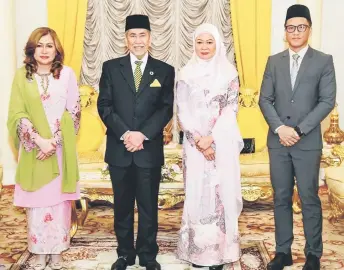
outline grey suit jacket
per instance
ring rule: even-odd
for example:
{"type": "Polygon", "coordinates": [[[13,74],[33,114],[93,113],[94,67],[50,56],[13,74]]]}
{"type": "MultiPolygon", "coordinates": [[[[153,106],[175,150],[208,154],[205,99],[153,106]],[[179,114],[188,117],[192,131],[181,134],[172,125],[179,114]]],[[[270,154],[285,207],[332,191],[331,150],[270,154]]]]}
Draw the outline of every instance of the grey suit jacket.
{"type": "Polygon", "coordinates": [[[334,107],[336,98],[336,84],[335,73],[332,56],[328,55],[309,47],[301,63],[295,83],[294,90],[292,90],[290,72],[290,64],[289,49],[277,54],[269,57],[267,63],[260,92],[259,105],[269,128],[267,144],[269,148],[278,148],[283,146],[279,141],[279,136],[275,132],[276,128],[282,125],[293,127],[298,126],[305,135],[301,139],[295,146],[303,150],[311,150],[322,149],[321,122],[331,111],[334,107]]]}

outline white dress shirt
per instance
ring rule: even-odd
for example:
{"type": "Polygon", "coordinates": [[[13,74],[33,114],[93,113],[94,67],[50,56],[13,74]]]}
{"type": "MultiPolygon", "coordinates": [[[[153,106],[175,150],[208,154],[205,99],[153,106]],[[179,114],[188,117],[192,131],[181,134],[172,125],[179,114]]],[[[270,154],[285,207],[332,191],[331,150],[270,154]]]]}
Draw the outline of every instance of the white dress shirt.
{"type": "MultiPolygon", "coordinates": [[[[298,72],[301,65],[303,59],[305,55],[306,54],[309,47],[309,45],[307,45],[307,46],[303,48],[298,52],[297,53],[292,50],[289,48],[290,67],[290,75],[292,70],[293,62],[294,60],[292,56],[295,54],[298,54],[300,56],[298,60],[298,72]]],[[[282,125],[277,128],[276,127],[275,133],[277,133],[279,128],[282,126],[282,125]]]]}

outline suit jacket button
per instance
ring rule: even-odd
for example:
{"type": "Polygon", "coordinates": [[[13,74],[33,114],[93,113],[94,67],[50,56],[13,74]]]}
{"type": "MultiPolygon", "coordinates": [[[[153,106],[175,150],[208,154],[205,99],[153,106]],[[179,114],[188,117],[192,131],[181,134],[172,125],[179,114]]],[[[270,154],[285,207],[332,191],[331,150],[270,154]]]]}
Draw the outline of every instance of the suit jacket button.
{"type": "Polygon", "coordinates": [[[294,100],[291,100],[291,103],[294,103],[294,100]]]}
{"type": "Polygon", "coordinates": [[[288,116],[287,115],[287,119],[290,119],[292,117],[288,116]]]}

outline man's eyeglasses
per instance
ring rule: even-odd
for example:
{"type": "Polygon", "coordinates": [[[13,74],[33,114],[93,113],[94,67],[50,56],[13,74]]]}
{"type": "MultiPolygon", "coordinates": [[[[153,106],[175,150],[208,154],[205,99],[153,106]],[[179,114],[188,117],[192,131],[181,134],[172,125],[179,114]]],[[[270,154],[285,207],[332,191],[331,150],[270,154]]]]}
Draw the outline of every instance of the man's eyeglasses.
{"type": "Polygon", "coordinates": [[[296,28],[298,31],[299,32],[304,32],[308,29],[306,28],[310,28],[310,26],[309,25],[301,24],[296,26],[294,25],[289,25],[285,26],[285,30],[289,33],[291,33],[295,32],[296,28]]]}

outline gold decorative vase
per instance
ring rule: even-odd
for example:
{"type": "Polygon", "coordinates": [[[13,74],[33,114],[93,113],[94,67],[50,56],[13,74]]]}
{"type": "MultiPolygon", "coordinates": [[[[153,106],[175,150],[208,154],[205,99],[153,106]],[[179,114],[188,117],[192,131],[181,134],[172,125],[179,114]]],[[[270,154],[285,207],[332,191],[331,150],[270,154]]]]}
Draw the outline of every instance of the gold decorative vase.
{"type": "Polygon", "coordinates": [[[248,108],[252,108],[257,107],[259,99],[259,95],[258,92],[253,89],[247,88],[241,88],[239,94],[239,105],[242,107],[248,108]]]}
{"type": "Polygon", "coordinates": [[[173,137],[172,131],[173,127],[173,119],[171,119],[169,123],[166,126],[163,131],[163,136],[164,144],[166,145],[170,143],[172,141],[173,137]]]}
{"type": "Polygon", "coordinates": [[[339,124],[339,116],[337,108],[337,104],[336,104],[330,116],[330,127],[325,131],[324,136],[324,140],[329,144],[341,144],[344,140],[344,132],[340,129],[339,124]]]}

